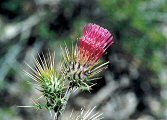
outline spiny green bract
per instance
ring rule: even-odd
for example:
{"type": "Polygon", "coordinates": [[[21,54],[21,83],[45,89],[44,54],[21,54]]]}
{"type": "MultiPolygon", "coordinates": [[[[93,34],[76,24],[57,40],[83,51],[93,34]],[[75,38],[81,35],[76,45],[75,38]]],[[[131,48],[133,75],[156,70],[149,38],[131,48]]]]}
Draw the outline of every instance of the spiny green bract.
{"type": "Polygon", "coordinates": [[[50,55],[50,53],[46,56],[43,55],[43,53],[41,57],[38,53],[39,59],[35,59],[35,63],[34,68],[28,65],[31,70],[31,72],[26,72],[26,74],[34,80],[40,88],[38,89],[43,93],[43,97],[46,99],[46,103],[44,104],[35,103],[34,107],[38,109],[46,108],[47,109],[57,111],[61,111],[61,106],[63,105],[64,101],[64,96],[66,91],[65,82],[60,76],[55,69],[54,61],[55,59],[55,55],[50,55]]]}
{"type": "Polygon", "coordinates": [[[70,82],[70,87],[77,87],[81,89],[82,90],[90,90],[93,85],[96,85],[91,82],[99,78],[93,77],[97,74],[100,73],[103,69],[107,68],[108,62],[104,63],[100,65],[98,64],[100,63],[99,61],[94,64],[91,65],[86,63],[83,64],[79,58],[78,59],[78,55],[77,46],[73,47],[72,45],[72,48],[69,50],[66,46],[65,49],[62,49],[63,53],[63,61],[61,67],[62,77],[70,82]]]}

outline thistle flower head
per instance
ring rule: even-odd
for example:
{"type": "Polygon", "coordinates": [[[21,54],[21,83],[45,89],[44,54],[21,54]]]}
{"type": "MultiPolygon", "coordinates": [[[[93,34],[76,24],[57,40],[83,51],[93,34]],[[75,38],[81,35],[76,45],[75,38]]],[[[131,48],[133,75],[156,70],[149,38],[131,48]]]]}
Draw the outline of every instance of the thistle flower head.
{"type": "Polygon", "coordinates": [[[102,56],[105,52],[108,47],[113,43],[113,37],[110,32],[106,29],[95,24],[86,24],[84,27],[83,34],[84,35],[80,38],[78,50],[78,57],[80,61],[84,64],[86,63],[87,64],[92,65],[96,63],[102,56]]]}
{"type": "Polygon", "coordinates": [[[70,50],[66,47],[63,53],[64,53],[64,60],[62,68],[62,72],[64,77],[64,79],[67,79],[73,84],[71,85],[79,87],[83,89],[89,90],[93,84],[89,81],[91,81],[93,76],[98,73],[105,69],[108,62],[104,63],[105,64],[98,65],[100,59],[105,52],[108,47],[113,43],[113,37],[110,32],[106,29],[95,24],[89,24],[84,26],[83,35],[79,40],[80,40],[78,46],[76,44],[76,47],[70,50]]]}

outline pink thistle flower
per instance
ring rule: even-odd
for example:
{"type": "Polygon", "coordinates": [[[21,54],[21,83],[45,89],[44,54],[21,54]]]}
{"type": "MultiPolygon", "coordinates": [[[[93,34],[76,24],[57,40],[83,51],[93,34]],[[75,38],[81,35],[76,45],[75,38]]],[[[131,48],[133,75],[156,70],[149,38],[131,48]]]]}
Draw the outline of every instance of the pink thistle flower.
{"type": "Polygon", "coordinates": [[[80,39],[79,43],[78,52],[78,57],[82,64],[92,65],[96,64],[105,52],[108,47],[112,44],[113,44],[113,37],[111,33],[106,29],[95,24],[89,23],[91,24],[87,24],[84,26],[83,35],[80,39]]]}
{"type": "Polygon", "coordinates": [[[64,60],[62,63],[61,72],[64,74],[62,75],[64,79],[68,79],[70,81],[70,85],[72,86],[76,86],[82,89],[90,90],[91,88],[94,84],[90,82],[93,80],[95,80],[98,78],[94,78],[92,77],[99,73],[103,70],[107,68],[109,62],[101,63],[103,64],[98,64],[100,60],[100,59],[105,52],[108,47],[113,43],[113,37],[111,33],[106,29],[95,24],[89,23],[91,24],[86,24],[84,27],[83,34],[84,35],[80,38],[79,43],[75,48],[73,46],[71,50],[70,50],[66,47],[63,51],[64,60]]]}

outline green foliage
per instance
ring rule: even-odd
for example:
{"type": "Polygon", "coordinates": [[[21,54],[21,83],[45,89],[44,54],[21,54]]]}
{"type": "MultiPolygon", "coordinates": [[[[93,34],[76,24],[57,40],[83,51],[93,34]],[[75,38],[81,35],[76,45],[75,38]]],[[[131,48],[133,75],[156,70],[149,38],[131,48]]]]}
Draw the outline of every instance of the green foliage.
{"type": "Polygon", "coordinates": [[[84,24],[86,24],[86,20],[82,19],[77,19],[79,20],[76,20],[73,26],[73,33],[71,35],[74,41],[77,37],[78,39],[82,34],[83,30],[82,32],[84,24]]]}
{"type": "Polygon", "coordinates": [[[49,29],[49,27],[47,23],[41,22],[37,27],[37,32],[42,39],[47,40],[55,40],[55,33],[49,29]]]}
{"type": "Polygon", "coordinates": [[[16,110],[11,108],[2,108],[4,109],[0,109],[0,112],[1,120],[12,120],[10,119],[15,120],[21,120],[21,118],[16,116],[18,115],[16,114],[18,114],[16,110]]]}
{"type": "Polygon", "coordinates": [[[7,0],[1,5],[6,9],[10,11],[17,12],[18,12],[18,11],[20,8],[21,4],[20,0],[7,0]]]}
{"type": "Polygon", "coordinates": [[[159,71],[161,71],[164,67],[164,60],[162,59],[163,57],[161,53],[159,52],[161,51],[157,51],[155,52],[154,52],[152,56],[151,55],[150,60],[148,64],[151,68],[153,70],[157,73],[159,73],[159,71]]]}
{"type": "Polygon", "coordinates": [[[163,50],[167,42],[166,38],[162,35],[161,31],[158,31],[158,27],[160,20],[163,20],[163,15],[162,13],[166,11],[167,7],[166,8],[164,7],[166,2],[167,2],[166,0],[154,1],[154,2],[150,0],[125,0],[108,0],[102,1],[104,0],[98,0],[99,6],[101,6],[103,10],[106,14],[107,15],[109,20],[108,21],[113,23],[113,27],[115,31],[119,31],[120,33],[120,38],[118,38],[122,44],[123,47],[128,51],[135,57],[139,59],[141,61],[141,65],[143,64],[151,70],[156,73],[160,72],[163,68],[164,66],[164,62],[162,56],[157,55],[157,50],[163,50]],[[159,18],[161,17],[162,19],[159,18]]]}

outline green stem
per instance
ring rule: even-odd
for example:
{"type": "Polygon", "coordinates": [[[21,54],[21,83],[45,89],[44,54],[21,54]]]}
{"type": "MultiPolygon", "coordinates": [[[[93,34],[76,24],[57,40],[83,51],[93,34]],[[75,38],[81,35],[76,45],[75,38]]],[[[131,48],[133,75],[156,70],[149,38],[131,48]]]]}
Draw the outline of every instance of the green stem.
{"type": "Polygon", "coordinates": [[[72,92],[72,89],[70,88],[68,88],[64,97],[64,103],[61,108],[61,112],[58,113],[57,117],[58,119],[56,120],[61,120],[62,118],[63,113],[64,114],[65,109],[67,105],[67,103],[69,99],[72,92]]]}

